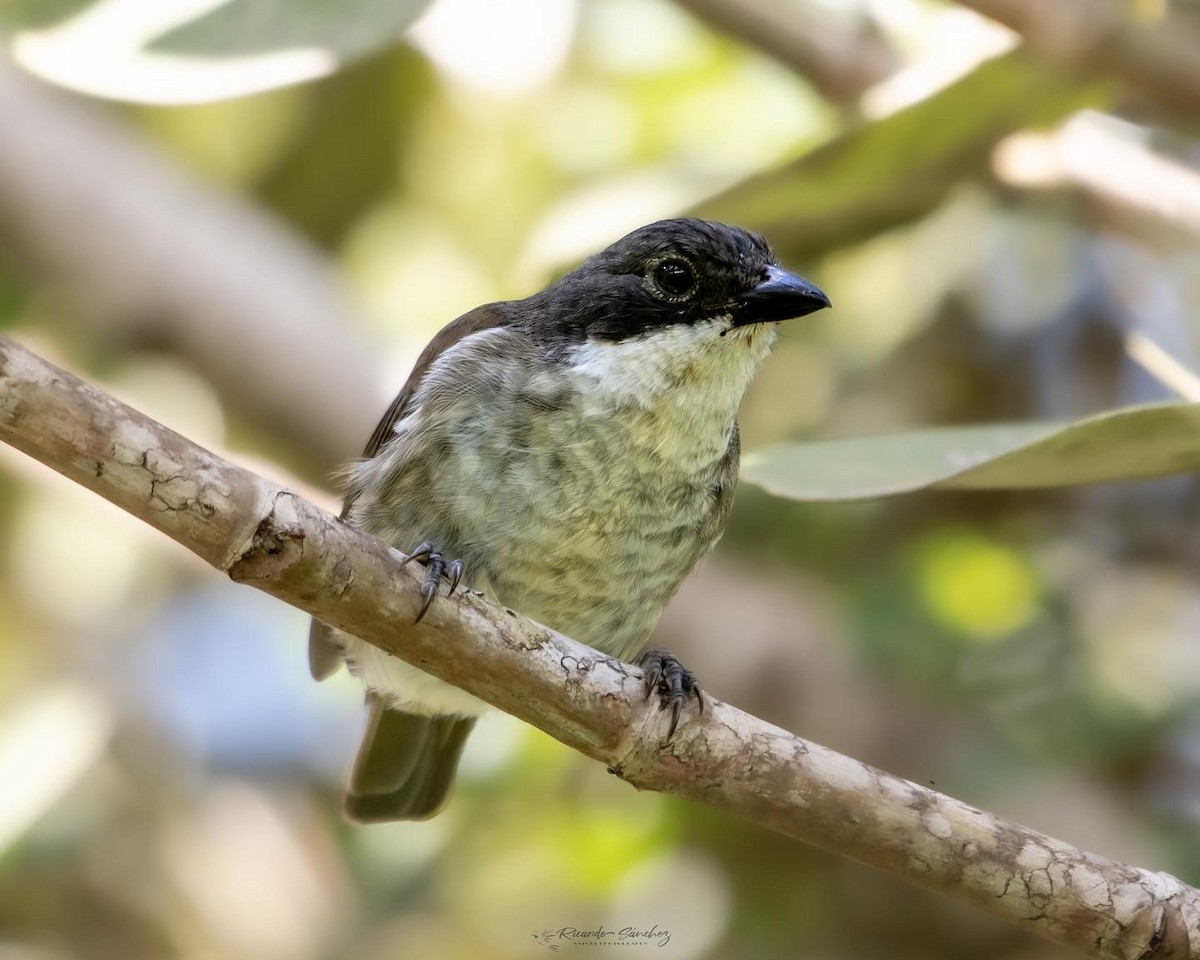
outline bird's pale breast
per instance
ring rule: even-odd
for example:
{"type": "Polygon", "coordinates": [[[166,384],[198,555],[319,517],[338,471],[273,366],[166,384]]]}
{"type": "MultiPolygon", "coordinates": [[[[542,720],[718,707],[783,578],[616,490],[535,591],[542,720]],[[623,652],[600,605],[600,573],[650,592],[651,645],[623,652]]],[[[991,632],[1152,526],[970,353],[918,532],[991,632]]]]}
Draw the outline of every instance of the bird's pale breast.
{"type": "MultiPolygon", "coordinates": [[[[404,551],[427,539],[449,558],[465,561],[465,581],[525,615],[616,656],[627,657],[641,648],[681,581],[721,534],[736,481],[736,411],[744,384],[711,383],[714,376],[749,380],[760,357],[739,356],[740,345],[729,343],[729,370],[639,369],[637,354],[585,354],[552,377],[533,364],[521,372],[509,370],[507,386],[489,385],[486,396],[468,397],[428,435],[405,452],[401,435],[386,495],[366,482],[352,519],[404,551]]],[[[369,686],[406,689],[433,709],[470,712],[458,699],[467,696],[365,647],[359,669],[369,686]]]]}

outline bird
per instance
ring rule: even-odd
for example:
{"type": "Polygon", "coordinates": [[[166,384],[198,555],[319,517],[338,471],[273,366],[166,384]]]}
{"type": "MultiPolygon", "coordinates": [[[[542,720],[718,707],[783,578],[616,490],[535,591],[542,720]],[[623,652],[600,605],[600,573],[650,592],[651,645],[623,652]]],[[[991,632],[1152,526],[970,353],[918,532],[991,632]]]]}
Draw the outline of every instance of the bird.
{"type": "MultiPolygon", "coordinates": [[[[738,410],[746,389],[777,338],[777,323],[831,306],[819,287],[782,267],[764,237],[733,225],[679,217],[639,227],[529,298],[485,304],[454,320],[433,337],[371,436],[362,457],[346,468],[342,520],[383,540],[424,567],[422,618],[444,583],[449,594],[464,580],[505,606],[619,659],[643,649],[663,610],[682,581],[721,536],[733,501],[739,458],[738,410]]],[[[447,803],[464,743],[486,703],[364,642],[313,619],[308,658],[313,678],[323,679],[345,663],[366,689],[367,723],[343,803],[347,818],[362,823],[429,819],[447,803]]],[[[646,690],[671,709],[670,739],[686,702],[705,700],[697,679],[670,652],[654,648],[636,660],[646,676],[646,690]]]]}

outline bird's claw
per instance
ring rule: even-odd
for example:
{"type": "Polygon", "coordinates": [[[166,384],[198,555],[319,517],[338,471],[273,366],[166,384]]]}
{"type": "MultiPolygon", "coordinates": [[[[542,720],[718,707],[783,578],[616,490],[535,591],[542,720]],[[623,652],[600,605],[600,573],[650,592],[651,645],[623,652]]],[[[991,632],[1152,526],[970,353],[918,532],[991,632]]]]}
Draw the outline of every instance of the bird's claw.
{"type": "Polygon", "coordinates": [[[410,562],[415,560],[420,562],[424,562],[430,559],[434,552],[434,548],[430,542],[426,541],[420,544],[414,551],[404,557],[400,562],[399,567],[404,567],[410,562]]]}
{"type": "Polygon", "coordinates": [[[464,569],[464,564],[462,560],[455,560],[450,563],[446,572],[450,580],[450,585],[447,592],[447,596],[453,595],[461,580],[464,569]]]}
{"type": "Polygon", "coordinates": [[[674,655],[662,649],[653,649],[642,655],[637,662],[645,674],[645,693],[647,700],[657,691],[661,709],[671,706],[671,722],[665,739],[669,741],[676,730],[685,701],[690,694],[697,698],[699,712],[704,713],[705,701],[704,694],[694,675],[684,667],[674,655]]]}
{"type": "Polygon", "coordinates": [[[452,595],[460,583],[464,570],[464,564],[462,560],[447,561],[441,553],[434,548],[432,543],[425,540],[412,553],[404,557],[399,566],[402,567],[414,560],[425,563],[427,569],[421,590],[423,603],[414,621],[418,623],[423,619],[437,594],[440,579],[444,576],[450,581],[447,596],[452,595]]]}

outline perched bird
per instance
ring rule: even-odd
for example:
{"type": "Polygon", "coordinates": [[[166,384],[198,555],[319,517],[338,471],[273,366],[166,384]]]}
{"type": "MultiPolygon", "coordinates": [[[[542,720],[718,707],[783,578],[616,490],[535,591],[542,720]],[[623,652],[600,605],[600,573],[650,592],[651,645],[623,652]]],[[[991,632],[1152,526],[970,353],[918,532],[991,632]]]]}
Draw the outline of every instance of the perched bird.
{"type": "MultiPolygon", "coordinates": [[[[722,534],[733,497],[739,460],[738,409],[744,392],[777,337],[775,322],[830,306],[817,286],[780,268],[764,238],[737,227],[695,219],[673,219],[638,228],[533,297],[481,306],[450,323],[433,338],[349,473],[342,517],[426,565],[423,616],[444,578],[451,593],[461,578],[524,615],[616,657],[629,657],[641,648],[684,577],[722,534]]],[[[320,680],[344,661],[367,689],[369,724],[351,775],[345,810],[362,822],[427,818],[446,801],[464,742],[485,703],[372,646],[314,621],[310,634],[310,667],[320,680]]],[[[672,706],[671,734],[687,695],[704,702],[693,676],[664,650],[642,656],[648,687],[672,706]]]]}

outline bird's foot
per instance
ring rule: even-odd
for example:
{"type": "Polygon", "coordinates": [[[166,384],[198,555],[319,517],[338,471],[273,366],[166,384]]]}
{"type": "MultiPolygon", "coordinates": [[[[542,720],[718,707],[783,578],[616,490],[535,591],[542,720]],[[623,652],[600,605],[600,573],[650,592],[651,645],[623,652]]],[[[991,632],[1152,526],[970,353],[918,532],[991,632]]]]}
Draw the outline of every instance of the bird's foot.
{"type": "Polygon", "coordinates": [[[441,552],[434,549],[433,544],[427,541],[421,544],[400,562],[401,568],[414,560],[423,563],[426,567],[426,575],[422,588],[423,604],[413,623],[419,623],[425,615],[437,593],[440,580],[444,577],[450,581],[447,596],[452,595],[459,584],[464,571],[464,565],[462,560],[447,561],[441,552]]]}
{"type": "Polygon", "coordinates": [[[644,671],[647,700],[657,691],[661,709],[671,706],[671,721],[666,740],[670,740],[676,730],[685,701],[689,695],[694,695],[698,703],[699,712],[703,714],[705,703],[704,694],[694,675],[682,665],[674,655],[663,649],[652,649],[643,654],[635,663],[644,671]]]}

